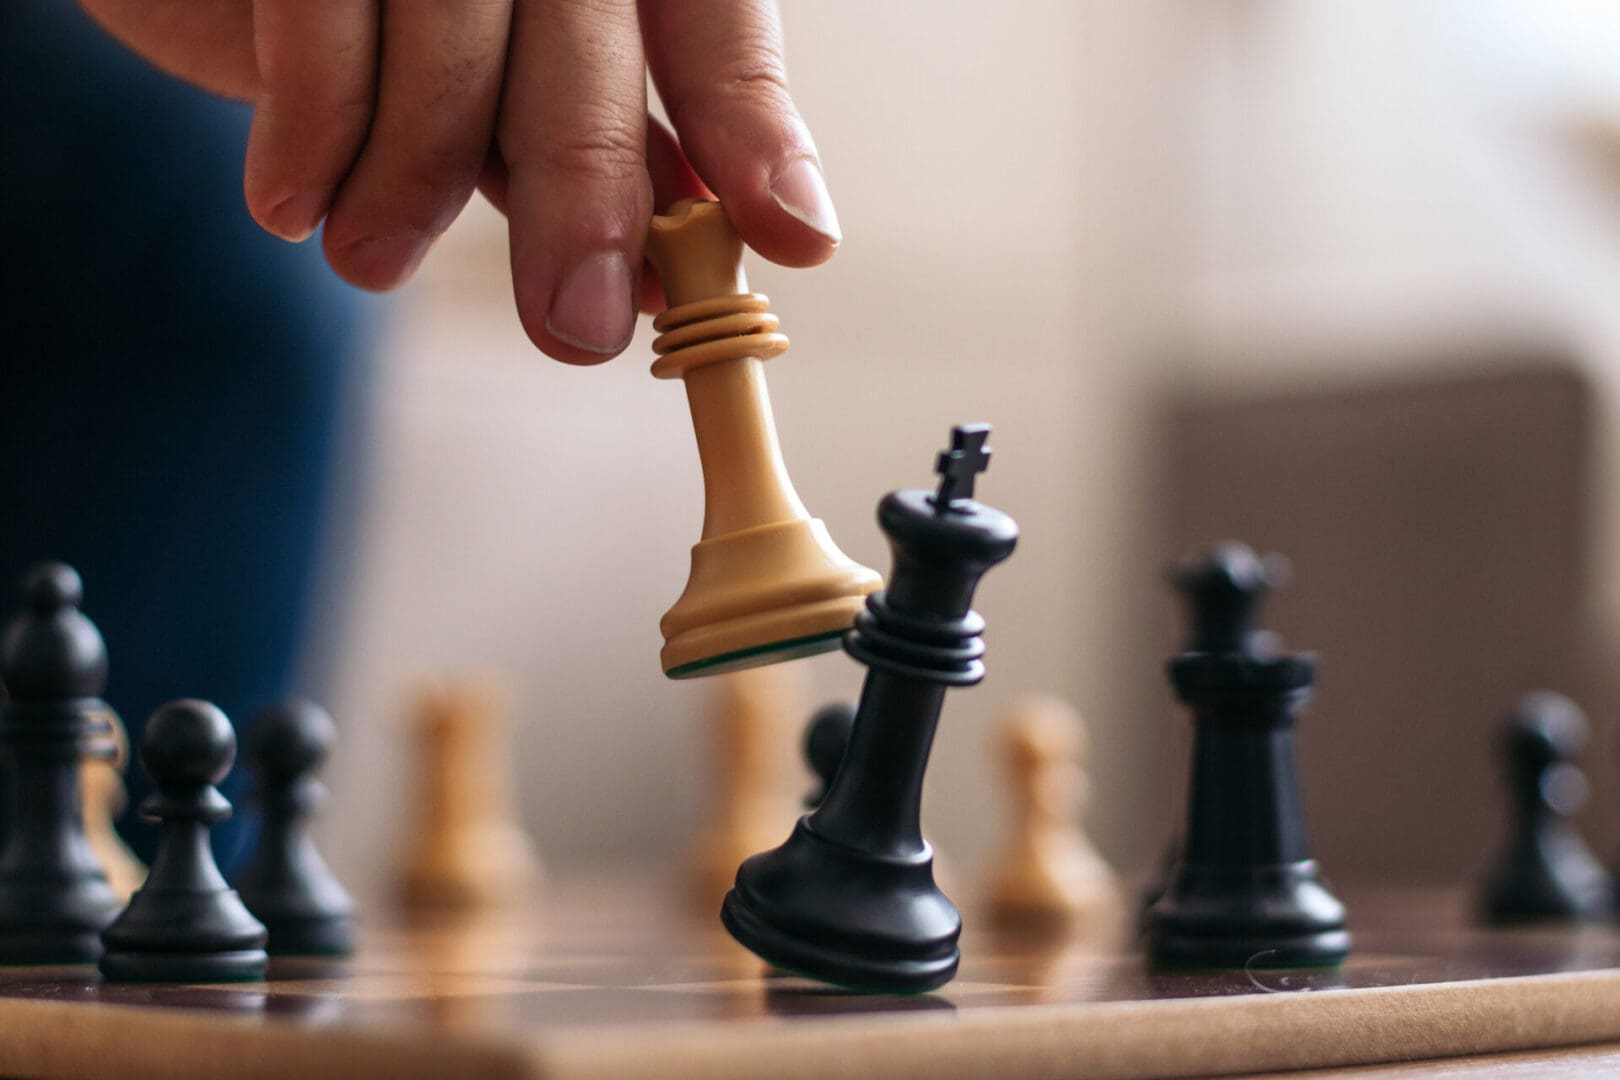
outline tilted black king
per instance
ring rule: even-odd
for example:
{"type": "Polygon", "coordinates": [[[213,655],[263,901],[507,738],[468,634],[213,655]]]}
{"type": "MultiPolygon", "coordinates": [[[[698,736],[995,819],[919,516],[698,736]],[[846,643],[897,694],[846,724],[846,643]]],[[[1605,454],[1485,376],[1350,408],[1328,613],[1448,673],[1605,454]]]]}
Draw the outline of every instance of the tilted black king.
{"type": "Polygon", "coordinates": [[[876,991],[920,992],[936,988],[953,977],[959,962],[960,914],[932,879],[932,851],[919,829],[923,782],[945,689],[974,685],[984,677],[983,620],[970,606],[981,575],[1011,554],[1019,531],[1011,517],[972,500],[975,477],[989,464],[988,424],[955,427],[951,449],[940,454],[936,467],[941,477],[937,492],[909,489],[890,493],[878,504],[878,523],[889,539],[895,563],[886,589],[873,593],[844,642],[845,651],[868,668],[848,748],[822,803],[800,820],[786,844],[745,860],[721,911],[726,928],[743,944],[777,967],[848,987],[876,991]]]}

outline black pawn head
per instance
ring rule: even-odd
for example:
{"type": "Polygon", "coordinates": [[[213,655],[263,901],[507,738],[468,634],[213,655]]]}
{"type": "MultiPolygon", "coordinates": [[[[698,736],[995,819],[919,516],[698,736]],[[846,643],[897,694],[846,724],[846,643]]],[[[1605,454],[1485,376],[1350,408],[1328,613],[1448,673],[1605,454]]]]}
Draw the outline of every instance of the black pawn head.
{"type": "Polygon", "coordinates": [[[328,756],[336,738],[335,724],[329,714],[320,706],[304,700],[292,700],[270,707],[256,717],[249,736],[247,749],[250,763],[267,787],[285,787],[318,770],[328,756]]]}
{"type": "Polygon", "coordinates": [[[1582,710],[1570,699],[1554,692],[1542,690],[1524,694],[1507,718],[1503,735],[1503,746],[1508,774],[1527,803],[1539,804],[1559,815],[1572,815],[1584,803],[1587,793],[1585,778],[1573,762],[1588,740],[1589,724],[1582,710]]]}
{"type": "Polygon", "coordinates": [[[83,590],[79,574],[62,563],[41,563],[27,571],[21,581],[23,609],[13,617],[0,640],[0,676],[13,700],[24,702],[65,701],[98,697],[106,686],[107,654],[103,639],[94,624],[78,610],[83,590]]]}
{"type": "Polygon", "coordinates": [[[1286,583],[1291,568],[1286,557],[1274,554],[1261,557],[1246,545],[1236,541],[1223,541],[1202,557],[1183,562],[1172,571],[1172,580],[1186,598],[1190,609],[1190,632],[1186,651],[1195,653],[1267,655],[1277,650],[1273,635],[1255,628],[1259,605],[1268,593],[1286,583]]]}
{"type": "Polygon", "coordinates": [[[236,756],[236,738],[229,720],[221,710],[206,701],[183,698],[160,707],[148,721],[141,742],[140,754],[143,767],[159,789],[159,794],[142,807],[150,817],[190,816],[213,820],[229,815],[229,805],[214,787],[228,774],[236,756]]]}
{"type": "Polygon", "coordinates": [[[822,801],[843,759],[854,727],[855,709],[847,703],[835,703],[824,706],[813,715],[806,730],[803,749],[805,761],[819,781],[818,789],[806,799],[807,806],[814,808],[822,801]]]}

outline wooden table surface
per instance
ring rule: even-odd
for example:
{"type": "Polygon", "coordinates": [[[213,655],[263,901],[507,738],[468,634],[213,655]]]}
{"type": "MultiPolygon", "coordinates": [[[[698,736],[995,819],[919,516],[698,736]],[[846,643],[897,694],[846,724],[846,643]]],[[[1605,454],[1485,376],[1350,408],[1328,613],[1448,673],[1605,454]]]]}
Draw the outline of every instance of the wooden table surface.
{"type": "Polygon", "coordinates": [[[369,924],[359,954],[347,963],[277,962],[268,982],[225,986],[105,986],[87,969],[0,970],[0,1076],[280,1077],[441,1075],[574,1078],[656,1076],[815,1078],[850,1076],[1146,1077],[1227,1074],[1379,1064],[1391,1076],[1449,1076],[1485,1065],[1510,1077],[1612,1075],[1620,1048],[1556,1049],[1581,1044],[1620,1043],[1620,932],[1610,928],[1486,930],[1469,925],[1458,897],[1390,892],[1350,897],[1357,951],[1337,971],[1150,972],[1118,924],[1067,937],[1028,936],[986,928],[969,911],[961,975],[938,993],[911,997],[853,995],[771,972],[725,937],[713,913],[683,906],[679,891],[651,879],[562,884],[539,911],[513,919],[409,928],[369,924]]]}

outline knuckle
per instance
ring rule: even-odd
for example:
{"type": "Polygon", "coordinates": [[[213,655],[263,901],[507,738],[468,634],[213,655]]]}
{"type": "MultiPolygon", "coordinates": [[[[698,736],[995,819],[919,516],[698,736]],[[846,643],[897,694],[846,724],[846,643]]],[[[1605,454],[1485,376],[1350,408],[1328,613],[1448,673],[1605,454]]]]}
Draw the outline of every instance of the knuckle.
{"type": "Polygon", "coordinates": [[[329,95],[318,92],[273,92],[267,88],[258,105],[259,110],[274,120],[271,130],[308,148],[327,150],[334,144],[346,144],[358,138],[370,124],[373,112],[373,101],[370,94],[329,95]]]}
{"type": "Polygon", "coordinates": [[[551,136],[519,141],[531,143],[519,151],[519,158],[531,158],[541,169],[567,177],[595,182],[622,183],[640,178],[645,173],[644,152],[641,138],[619,119],[598,115],[591,122],[551,136]]]}
{"type": "Polygon", "coordinates": [[[418,162],[409,162],[392,174],[373,174],[364,178],[365,186],[346,185],[328,223],[328,231],[335,234],[343,241],[384,237],[407,237],[430,238],[443,233],[453,221],[473,191],[477,175],[434,174],[430,167],[418,162]]]}
{"type": "Polygon", "coordinates": [[[741,107],[754,109],[791,110],[791,98],[785,69],[779,55],[769,48],[757,47],[741,51],[711,71],[707,79],[700,85],[692,88],[684,100],[669,103],[672,109],[741,107]]]}

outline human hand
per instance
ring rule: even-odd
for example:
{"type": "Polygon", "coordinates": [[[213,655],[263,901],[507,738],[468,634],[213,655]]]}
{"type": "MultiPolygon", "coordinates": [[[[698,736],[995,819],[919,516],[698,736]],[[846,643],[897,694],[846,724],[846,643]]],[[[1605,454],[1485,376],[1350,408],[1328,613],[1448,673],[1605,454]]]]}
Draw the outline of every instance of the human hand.
{"type": "Polygon", "coordinates": [[[722,200],[743,239],[764,257],[787,266],[817,265],[831,256],[841,236],[812,140],[788,93],[777,13],[770,0],[505,0],[80,0],[92,16],[134,51],[181,78],[256,106],[243,178],[248,208],[264,228],[289,240],[303,240],[324,221],[323,249],[335,272],[356,286],[385,291],[406,281],[478,187],[508,215],[514,294],[529,338],[547,354],[569,363],[595,364],[623,351],[633,330],[635,309],[662,306],[656,283],[643,269],[642,247],[653,206],[711,192],[722,200]],[[646,73],[649,69],[680,140],[647,115],[646,73]]]}

